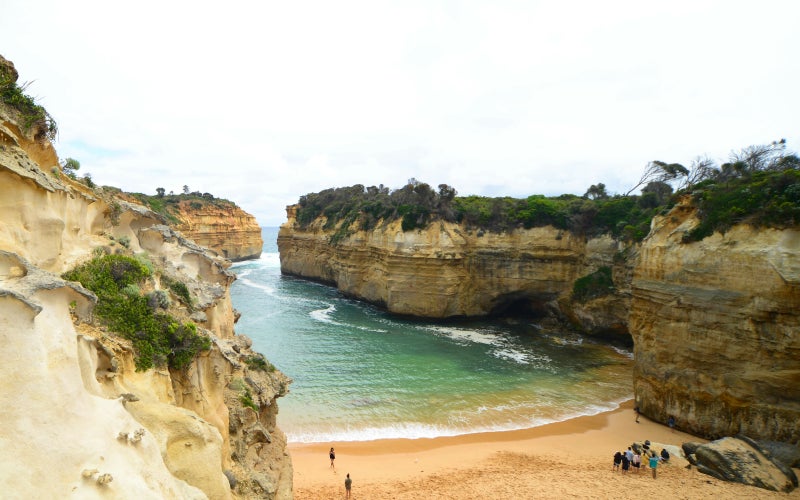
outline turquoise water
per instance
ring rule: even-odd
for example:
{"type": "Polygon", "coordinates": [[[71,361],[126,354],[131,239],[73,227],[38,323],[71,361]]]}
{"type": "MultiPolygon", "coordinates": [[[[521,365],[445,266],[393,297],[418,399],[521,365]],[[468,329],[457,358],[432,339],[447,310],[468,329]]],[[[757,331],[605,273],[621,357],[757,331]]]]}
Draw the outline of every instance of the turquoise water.
{"type": "Polygon", "coordinates": [[[293,379],[289,394],[279,400],[279,424],[292,442],[323,442],[448,436],[478,432],[520,429],[612,409],[631,397],[632,354],[573,334],[548,334],[527,320],[468,321],[437,323],[400,319],[367,304],[340,296],[335,288],[281,275],[276,242],[277,228],[264,228],[265,248],[260,260],[237,263],[232,268],[239,278],[230,289],[234,306],[243,314],[235,330],[252,338],[255,350],[264,353],[273,364],[293,379]]]}

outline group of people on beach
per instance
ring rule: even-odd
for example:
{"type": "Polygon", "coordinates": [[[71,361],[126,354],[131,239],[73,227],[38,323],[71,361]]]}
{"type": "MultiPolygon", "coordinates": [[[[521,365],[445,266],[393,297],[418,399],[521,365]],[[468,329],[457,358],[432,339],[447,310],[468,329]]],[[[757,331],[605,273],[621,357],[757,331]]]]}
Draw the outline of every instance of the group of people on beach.
{"type": "MultiPolygon", "coordinates": [[[[351,498],[352,480],[349,473],[347,473],[344,483],[345,487],[346,494],[346,498],[351,498]]],[[[335,473],[335,451],[333,447],[331,447],[329,453],[330,463],[330,467],[335,473]]]]}
{"type": "Polygon", "coordinates": [[[614,454],[613,459],[612,471],[620,471],[625,475],[632,467],[635,473],[638,473],[643,463],[645,467],[649,466],[655,480],[657,473],[657,468],[660,461],[665,462],[669,460],[669,453],[666,449],[662,449],[660,454],[650,448],[650,441],[646,440],[640,451],[639,445],[628,446],[627,450],[623,452],[618,451],[614,454]]]}

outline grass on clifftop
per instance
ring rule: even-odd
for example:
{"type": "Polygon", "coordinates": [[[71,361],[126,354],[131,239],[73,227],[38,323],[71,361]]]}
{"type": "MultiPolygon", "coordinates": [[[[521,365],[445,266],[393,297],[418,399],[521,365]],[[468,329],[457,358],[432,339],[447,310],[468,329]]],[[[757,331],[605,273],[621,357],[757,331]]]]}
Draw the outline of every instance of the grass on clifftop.
{"type": "Polygon", "coordinates": [[[112,331],[131,341],[136,352],[136,368],[140,371],[167,365],[174,369],[184,369],[200,352],[210,349],[210,339],[197,331],[196,326],[192,322],[182,323],[168,314],[158,311],[168,304],[161,289],[145,295],[139,289],[151,275],[152,271],[143,263],[135,258],[123,255],[102,255],[64,274],[63,279],[79,282],[97,295],[98,301],[94,312],[101,322],[112,331]]]}
{"type": "Polygon", "coordinates": [[[699,226],[683,237],[685,242],[697,241],[718,231],[723,232],[738,222],[780,228],[800,225],[800,158],[786,150],[785,139],[770,144],[749,146],[731,154],[730,161],[719,166],[707,158],[699,157],[687,168],[680,164],[657,161],[649,162],[638,182],[625,195],[609,195],[602,183],[590,186],[583,196],[568,194],[552,197],[533,195],[526,198],[469,196],[458,198],[455,188],[440,183],[437,190],[413,178],[401,189],[391,190],[382,185],[367,187],[360,185],[331,189],[300,196],[296,222],[303,228],[322,217],[325,221],[325,229],[334,231],[329,243],[335,244],[356,230],[371,230],[379,225],[400,220],[403,231],[422,229],[436,221],[454,222],[479,231],[503,232],[523,228],[550,226],[587,237],[608,234],[621,241],[638,242],[648,235],[652,218],[658,214],[666,214],[680,195],[690,194],[698,209],[699,226]],[[638,188],[640,195],[631,195],[638,188]]]}

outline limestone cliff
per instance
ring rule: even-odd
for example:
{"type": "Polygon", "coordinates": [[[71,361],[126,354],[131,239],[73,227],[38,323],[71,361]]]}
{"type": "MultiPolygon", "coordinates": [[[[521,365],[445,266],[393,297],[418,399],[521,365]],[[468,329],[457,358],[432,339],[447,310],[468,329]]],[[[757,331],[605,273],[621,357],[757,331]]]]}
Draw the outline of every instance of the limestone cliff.
{"type": "Polygon", "coordinates": [[[693,433],[713,438],[741,433],[751,437],[797,443],[800,439],[800,258],[800,230],[757,229],[746,225],[735,226],[723,235],[719,233],[695,243],[681,243],[682,235],[698,223],[690,204],[680,204],[664,217],[657,217],[639,253],[632,282],[630,328],[635,344],[635,398],[645,414],[662,421],[673,415],[679,427],[693,433]]]}
{"type": "Polygon", "coordinates": [[[800,439],[800,229],[758,229],[742,224],[694,243],[683,243],[684,237],[698,222],[689,199],[653,220],[650,234],[641,245],[627,247],[607,237],[588,239],[548,227],[516,230],[503,234],[469,231],[455,224],[435,222],[423,230],[401,231],[399,220],[366,233],[326,229],[323,217],[302,228],[296,221],[296,207],[287,207],[288,222],[281,226],[278,239],[282,272],[334,284],[344,293],[386,307],[390,312],[433,318],[488,315],[518,308],[532,315],[565,320],[587,332],[632,336],[635,356],[634,387],[636,401],[645,415],[664,422],[673,415],[679,428],[709,438],[740,434],[755,438],[797,443],[800,439]],[[575,298],[576,283],[605,268],[613,276],[613,291],[582,301],[575,298]]]}
{"type": "Polygon", "coordinates": [[[285,451],[285,436],[276,426],[277,398],[285,394],[289,381],[281,372],[262,369],[248,339],[234,334],[235,312],[230,303],[229,286],[236,277],[227,270],[230,263],[181,236],[150,210],[87,187],[62,175],[53,146],[34,129],[25,129],[17,110],[0,104],[0,343],[4,352],[0,380],[0,490],[17,498],[291,498],[292,465],[285,451]],[[211,346],[182,370],[163,368],[136,371],[133,344],[99,324],[92,313],[97,297],[77,283],[64,281],[59,275],[94,256],[111,253],[136,255],[150,263],[156,271],[148,286],[163,291],[168,280],[186,285],[190,304],[175,300],[169,304],[169,313],[196,323],[199,331],[211,339],[211,346]]]}
{"type": "Polygon", "coordinates": [[[212,249],[231,261],[237,261],[260,258],[263,246],[263,241],[260,227],[255,218],[234,204],[220,203],[201,203],[184,200],[178,203],[177,209],[173,214],[181,221],[175,227],[180,232],[200,245],[212,249]]]}
{"type": "Polygon", "coordinates": [[[322,229],[325,221],[321,219],[302,229],[296,220],[296,207],[287,207],[288,221],[281,226],[278,239],[282,272],[330,283],[346,294],[383,306],[393,313],[433,318],[492,315],[518,309],[545,318],[563,319],[568,317],[589,332],[616,332],[626,336],[628,294],[626,280],[627,268],[614,260],[626,246],[608,237],[589,239],[550,227],[523,229],[501,234],[469,230],[454,223],[436,222],[425,229],[402,232],[399,220],[369,232],[361,231],[353,232],[333,245],[329,243],[335,231],[322,229]],[[615,277],[615,291],[582,304],[570,298],[575,281],[602,267],[613,268],[615,277]],[[602,314],[588,314],[598,303],[614,303],[615,307],[604,307],[602,314]]]}

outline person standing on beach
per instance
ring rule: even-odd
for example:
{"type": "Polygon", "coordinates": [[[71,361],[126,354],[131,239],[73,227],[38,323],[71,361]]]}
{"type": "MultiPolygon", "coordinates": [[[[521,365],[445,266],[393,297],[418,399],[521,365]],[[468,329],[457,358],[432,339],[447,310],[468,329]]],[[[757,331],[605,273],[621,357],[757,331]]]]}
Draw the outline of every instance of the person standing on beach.
{"type": "Polygon", "coordinates": [[[668,421],[668,425],[672,432],[674,432],[675,422],[675,420],[673,416],[669,416],[668,421]]]}
{"type": "Polygon", "coordinates": [[[654,452],[649,459],[649,465],[652,470],[653,478],[656,479],[657,471],[656,471],[659,459],[657,455],[654,452]]]}
{"type": "Polygon", "coordinates": [[[640,423],[639,418],[640,420],[640,409],[638,405],[634,407],[634,410],[636,415],[635,420],[636,423],[640,423]]]}
{"type": "Polygon", "coordinates": [[[616,470],[620,470],[619,469],[622,459],[622,454],[619,450],[614,454],[613,459],[613,464],[612,471],[616,470]]]}
{"type": "Polygon", "coordinates": [[[345,484],[346,494],[346,498],[350,499],[351,495],[351,491],[352,481],[348,472],[344,483],[345,484]]]}
{"type": "Polygon", "coordinates": [[[641,456],[636,451],[633,455],[632,464],[633,467],[635,472],[638,473],[640,469],[641,463],[641,456]]]}
{"type": "Polygon", "coordinates": [[[334,466],[335,454],[334,449],[332,446],[329,453],[330,463],[330,468],[333,468],[335,472],[335,464],[334,466]]]}

